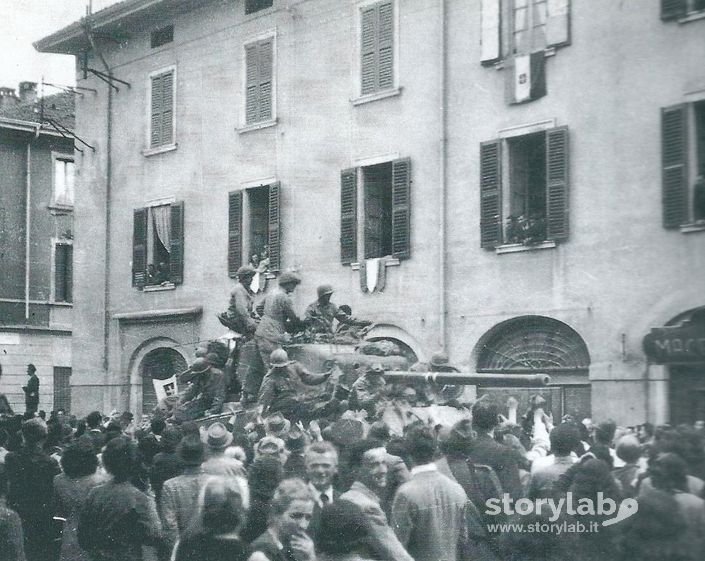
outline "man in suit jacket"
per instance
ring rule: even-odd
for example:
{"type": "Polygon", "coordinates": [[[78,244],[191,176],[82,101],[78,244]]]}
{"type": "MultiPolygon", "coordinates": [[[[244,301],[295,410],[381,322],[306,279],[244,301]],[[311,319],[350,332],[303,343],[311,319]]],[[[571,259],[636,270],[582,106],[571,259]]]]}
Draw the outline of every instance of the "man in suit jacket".
{"type": "Polygon", "coordinates": [[[436,449],[435,437],[430,428],[425,426],[411,428],[406,437],[408,451],[414,466],[411,471],[411,480],[401,485],[396,493],[392,507],[392,525],[399,540],[406,548],[415,561],[457,561],[466,549],[469,542],[467,520],[470,515],[468,508],[468,499],[464,490],[459,484],[439,472],[434,460],[436,449]]]}
{"type": "Polygon", "coordinates": [[[29,380],[26,386],[22,386],[25,393],[26,413],[36,413],[39,405],[39,380],[36,374],[36,367],[30,363],[27,367],[27,373],[29,376],[29,380]]]}
{"type": "Polygon", "coordinates": [[[488,465],[494,470],[502,485],[503,491],[516,500],[522,496],[522,488],[519,473],[519,466],[523,460],[519,452],[494,440],[494,431],[499,423],[499,410],[496,404],[490,400],[481,399],[474,404],[472,409],[473,427],[478,435],[473,443],[470,453],[471,459],[477,464],[488,465]]]}
{"type": "Polygon", "coordinates": [[[412,561],[413,559],[407,552],[396,536],[389,524],[380,503],[380,496],[383,492],[387,482],[387,453],[381,442],[374,440],[368,439],[354,443],[351,448],[348,463],[349,467],[354,473],[354,481],[349,490],[340,496],[339,501],[349,501],[359,508],[364,517],[368,536],[366,540],[366,544],[373,558],[383,561],[412,561]]]}
{"type": "Polygon", "coordinates": [[[333,481],[338,470],[338,452],[334,445],[327,441],[311,443],[305,450],[304,459],[306,478],[314,500],[313,516],[308,528],[308,533],[316,543],[321,519],[321,512],[326,505],[334,503],[339,497],[339,493],[334,487],[333,481]]]}

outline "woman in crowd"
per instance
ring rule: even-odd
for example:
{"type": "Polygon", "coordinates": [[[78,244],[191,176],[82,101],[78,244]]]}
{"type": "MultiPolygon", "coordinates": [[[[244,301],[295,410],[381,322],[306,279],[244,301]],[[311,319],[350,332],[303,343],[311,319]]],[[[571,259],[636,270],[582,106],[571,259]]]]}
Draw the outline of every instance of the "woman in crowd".
{"type": "Polygon", "coordinates": [[[239,531],[244,521],[248,503],[247,481],[238,477],[222,477],[214,476],[206,482],[199,495],[198,504],[198,512],[191,526],[185,533],[182,540],[177,544],[174,555],[175,561],[246,561],[249,547],[240,539],[239,531]]]}
{"type": "Polygon", "coordinates": [[[62,535],[60,555],[60,561],[87,561],[88,557],[84,550],[80,548],[77,537],[78,519],[80,510],[90,490],[104,481],[102,477],[96,473],[98,462],[92,442],[88,436],[72,444],[64,451],[60,461],[63,472],[54,477],[54,494],[56,515],[66,520],[62,535]]]}
{"type": "Polygon", "coordinates": [[[159,545],[161,541],[161,525],[153,499],[138,489],[130,482],[135,476],[140,468],[139,454],[136,443],[127,437],[120,436],[110,440],[103,450],[102,459],[105,468],[112,477],[110,481],[91,490],[80,513],[78,528],[79,545],[87,551],[92,561],[143,561],[143,545],[159,545]]]}
{"type": "Polygon", "coordinates": [[[286,479],[279,484],[270,503],[270,507],[267,530],[251,544],[252,553],[248,561],[315,561],[314,543],[306,532],[312,516],[314,505],[314,500],[308,486],[301,479],[286,479]]]}

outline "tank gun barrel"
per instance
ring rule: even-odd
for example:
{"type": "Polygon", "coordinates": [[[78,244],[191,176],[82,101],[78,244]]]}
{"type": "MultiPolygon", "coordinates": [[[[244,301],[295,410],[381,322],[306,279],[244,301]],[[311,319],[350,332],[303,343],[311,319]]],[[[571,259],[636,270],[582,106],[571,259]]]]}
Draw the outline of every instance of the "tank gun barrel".
{"type": "Polygon", "coordinates": [[[384,379],[390,382],[407,382],[415,380],[423,380],[441,384],[464,385],[475,385],[487,387],[515,387],[530,386],[534,387],[547,386],[550,382],[550,376],[543,374],[481,374],[469,372],[429,372],[397,371],[385,371],[384,379]]]}

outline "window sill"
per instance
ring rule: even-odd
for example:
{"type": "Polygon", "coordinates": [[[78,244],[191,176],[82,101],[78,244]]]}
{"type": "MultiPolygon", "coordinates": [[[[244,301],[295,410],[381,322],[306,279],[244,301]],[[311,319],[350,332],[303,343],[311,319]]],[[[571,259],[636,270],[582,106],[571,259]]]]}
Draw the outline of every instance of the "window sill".
{"type": "Polygon", "coordinates": [[[72,213],[74,209],[73,205],[69,205],[58,203],[53,203],[47,206],[49,211],[53,214],[57,214],[72,213]]]}
{"type": "Polygon", "coordinates": [[[680,233],[691,233],[705,231],[705,221],[700,221],[692,223],[686,224],[680,226],[680,233]]]}
{"type": "Polygon", "coordinates": [[[495,248],[495,252],[499,255],[503,254],[524,252],[547,249],[552,249],[556,247],[556,242],[549,240],[536,244],[529,245],[519,244],[504,244],[495,248]]]}
{"type": "MultiPolygon", "coordinates": [[[[400,266],[401,262],[399,259],[395,258],[388,258],[385,262],[385,266],[388,267],[400,266]]],[[[350,264],[351,270],[360,270],[360,262],[355,262],[350,264]]]]}
{"type": "Polygon", "coordinates": [[[49,305],[59,307],[71,308],[73,307],[73,303],[72,302],[60,301],[49,301],[49,305]]]}
{"type": "Polygon", "coordinates": [[[178,145],[175,143],[171,143],[173,144],[169,144],[161,146],[145,149],[141,152],[143,156],[147,157],[176,150],[178,145]]]}
{"type": "Polygon", "coordinates": [[[698,20],[705,19],[705,11],[695,11],[687,14],[683,17],[678,19],[678,24],[683,24],[698,20]]]}
{"type": "Polygon", "coordinates": [[[174,290],[177,286],[170,282],[166,282],[159,285],[149,285],[142,288],[143,292],[154,292],[174,290]]]}
{"type": "Polygon", "coordinates": [[[264,121],[243,126],[237,129],[236,130],[239,135],[245,133],[275,126],[278,124],[278,119],[271,119],[273,120],[264,121]]]}
{"type": "Polygon", "coordinates": [[[402,91],[402,88],[399,87],[392,89],[365,95],[354,98],[351,101],[352,105],[356,106],[400,95],[402,91]]]}

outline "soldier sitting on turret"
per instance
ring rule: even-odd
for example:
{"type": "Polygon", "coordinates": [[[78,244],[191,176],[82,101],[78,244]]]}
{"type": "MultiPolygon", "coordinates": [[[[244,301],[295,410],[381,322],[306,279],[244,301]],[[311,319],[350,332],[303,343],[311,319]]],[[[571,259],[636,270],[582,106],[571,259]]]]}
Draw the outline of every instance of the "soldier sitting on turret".
{"type": "Polygon", "coordinates": [[[173,412],[173,421],[180,422],[196,419],[203,416],[215,415],[221,412],[225,397],[225,377],[222,371],[212,366],[207,359],[201,357],[196,359],[189,369],[181,378],[181,382],[191,383],[179,397],[179,401],[173,412]]]}
{"type": "Polygon", "coordinates": [[[306,308],[305,321],[312,332],[333,336],[337,330],[334,327],[334,321],[337,321],[338,327],[345,324],[362,326],[371,324],[369,322],[356,320],[348,313],[346,313],[331,302],[331,297],[334,291],[332,285],[322,285],[317,288],[318,299],[306,308]]]}

